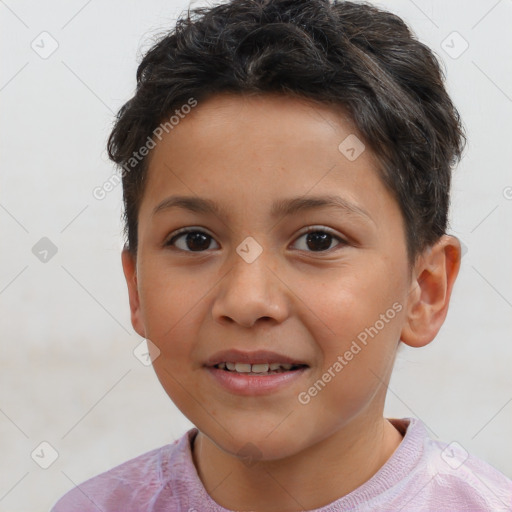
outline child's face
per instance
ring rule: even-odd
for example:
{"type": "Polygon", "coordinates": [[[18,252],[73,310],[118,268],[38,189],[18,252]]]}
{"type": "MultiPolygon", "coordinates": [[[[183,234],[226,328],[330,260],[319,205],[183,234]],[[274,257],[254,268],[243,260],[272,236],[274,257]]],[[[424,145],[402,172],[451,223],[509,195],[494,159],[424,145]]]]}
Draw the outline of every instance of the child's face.
{"type": "Polygon", "coordinates": [[[135,275],[130,274],[130,261],[126,254],[123,262],[131,291],[132,321],[137,331],[156,345],[161,352],[153,364],[161,384],[180,410],[205,434],[224,450],[234,454],[249,442],[256,446],[263,458],[275,459],[299,452],[349,426],[356,430],[382,415],[385,393],[400,336],[411,285],[403,221],[398,205],[377,176],[376,163],[368,147],[354,160],[360,149],[350,138],[340,150],[339,144],[356,132],[351,122],[326,106],[313,106],[304,100],[273,96],[246,98],[222,94],[200,104],[152,149],[146,188],[139,212],[138,247],[135,275]],[[293,377],[273,389],[256,391],[257,382],[273,382],[274,376],[237,377],[238,386],[248,386],[244,392],[226,388],[214,374],[227,375],[206,365],[218,352],[232,349],[243,352],[270,351],[307,365],[304,371],[286,374],[293,377]],[[334,195],[355,208],[319,207],[272,215],[273,205],[291,200],[334,195]],[[219,207],[219,215],[177,207],[154,209],[168,198],[176,195],[211,201],[219,207]],[[173,246],[165,245],[181,227],[204,233],[176,238],[173,246]],[[303,230],[311,225],[321,234],[307,236],[303,230]]]}

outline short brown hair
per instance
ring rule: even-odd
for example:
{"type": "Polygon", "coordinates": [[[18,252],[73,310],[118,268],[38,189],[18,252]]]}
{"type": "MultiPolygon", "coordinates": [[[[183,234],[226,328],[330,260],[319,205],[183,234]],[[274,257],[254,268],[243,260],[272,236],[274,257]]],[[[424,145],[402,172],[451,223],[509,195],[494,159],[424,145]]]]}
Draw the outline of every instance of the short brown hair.
{"type": "Polygon", "coordinates": [[[136,94],[120,110],[108,143],[109,157],[127,172],[123,172],[123,189],[126,247],[136,256],[138,216],[147,170],[147,156],[128,169],[127,164],[135,152],[151,139],[155,128],[192,97],[199,102],[216,93],[279,93],[346,107],[362,136],[381,162],[381,178],[398,202],[404,219],[409,261],[445,233],[448,221],[451,169],[461,157],[465,139],[459,115],[444,87],[444,76],[438,61],[430,49],[416,39],[402,19],[395,15],[368,4],[331,0],[232,0],[213,7],[189,8],[178,20],[175,27],[147,52],[138,68],[136,94]]]}

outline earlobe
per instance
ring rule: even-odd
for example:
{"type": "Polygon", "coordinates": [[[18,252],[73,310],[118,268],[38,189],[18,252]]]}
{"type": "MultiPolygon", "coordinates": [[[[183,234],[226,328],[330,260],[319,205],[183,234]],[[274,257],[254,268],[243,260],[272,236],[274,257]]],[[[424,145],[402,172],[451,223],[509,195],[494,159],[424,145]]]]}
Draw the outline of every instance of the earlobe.
{"type": "Polygon", "coordinates": [[[405,323],[401,333],[401,341],[410,346],[417,347],[425,346],[433,340],[439,331],[446,317],[453,286],[460,268],[461,252],[460,242],[456,237],[449,235],[443,235],[435,244],[424,251],[419,257],[415,266],[413,278],[407,302],[407,307],[405,323]]]}
{"type": "Polygon", "coordinates": [[[125,248],[122,252],[121,256],[122,260],[122,266],[128,289],[130,309],[131,313],[131,322],[134,329],[140,336],[145,338],[145,329],[141,311],[137,277],[137,270],[136,259],[129,250],[125,248]]]}

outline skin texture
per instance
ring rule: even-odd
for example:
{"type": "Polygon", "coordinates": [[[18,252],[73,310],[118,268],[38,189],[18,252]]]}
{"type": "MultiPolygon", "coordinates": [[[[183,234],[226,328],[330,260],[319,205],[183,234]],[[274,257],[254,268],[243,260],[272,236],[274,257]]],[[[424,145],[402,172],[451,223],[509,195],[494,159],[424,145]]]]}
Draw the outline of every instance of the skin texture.
{"type": "Polygon", "coordinates": [[[319,508],[354,490],[374,475],[398,447],[402,437],[382,415],[386,391],[399,342],[421,347],[434,339],[446,316],[452,287],[460,266],[460,243],[448,234],[418,257],[412,269],[408,265],[403,221],[399,206],[379,178],[376,160],[368,147],[352,162],[337,147],[349,134],[359,134],[344,111],[298,98],[271,95],[247,96],[220,94],[201,103],[151,151],[146,187],[139,214],[137,258],[125,250],[122,255],[134,329],[157,346],[161,353],[153,362],[156,374],[171,399],[200,430],[192,451],[198,474],[213,499],[226,508],[239,510],[290,511],[319,508]],[[205,360],[220,350],[235,348],[248,351],[270,350],[299,359],[310,366],[301,377],[277,392],[261,396],[238,396],[220,387],[203,367],[205,360]],[[395,304],[395,314],[307,405],[299,402],[298,395],[310,388],[348,350],[358,335],[378,321],[395,304]],[[274,218],[269,214],[274,201],[296,197],[329,195],[337,195],[366,211],[369,217],[334,208],[317,208],[274,218]],[[168,196],[180,194],[214,200],[224,213],[198,213],[175,207],[152,214],[155,207],[168,196]],[[251,264],[244,260],[235,250],[250,235],[263,250],[251,264]],[[166,246],[178,229],[188,227],[211,236],[188,244],[185,235],[166,246]],[[325,244],[308,240],[303,230],[309,226],[334,232],[325,244]],[[243,458],[248,449],[255,456],[252,464],[243,458]]]}

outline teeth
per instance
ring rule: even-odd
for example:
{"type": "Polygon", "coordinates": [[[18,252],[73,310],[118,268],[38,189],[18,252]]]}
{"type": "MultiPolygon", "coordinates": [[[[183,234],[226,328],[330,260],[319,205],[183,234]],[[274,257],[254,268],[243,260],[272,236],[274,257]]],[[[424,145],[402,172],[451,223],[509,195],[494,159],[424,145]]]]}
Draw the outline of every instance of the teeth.
{"type": "Polygon", "coordinates": [[[251,364],[243,363],[235,363],[235,370],[240,373],[247,373],[251,372],[251,364]]]}
{"type": "Polygon", "coordinates": [[[261,374],[270,372],[281,371],[290,371],[294,365],[286,363],[264,363],[256,364],[242,363],[224,362],[217,365],[219,369],[231,371],[235,371],[239,373],[257,373],[261,374]]]}
{"type": "Polygon", "coordinates": [[[269,364],[265,363],[263,364],[255,364],[251,365],[251,371],[257,373],[264,373],[268,372],[269,368],[269,364]]]}

